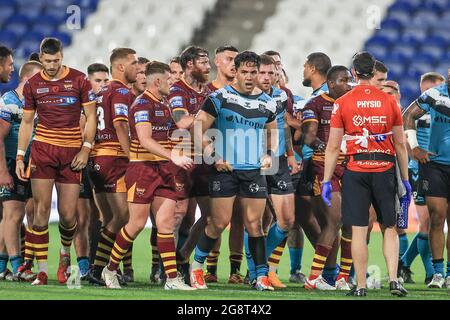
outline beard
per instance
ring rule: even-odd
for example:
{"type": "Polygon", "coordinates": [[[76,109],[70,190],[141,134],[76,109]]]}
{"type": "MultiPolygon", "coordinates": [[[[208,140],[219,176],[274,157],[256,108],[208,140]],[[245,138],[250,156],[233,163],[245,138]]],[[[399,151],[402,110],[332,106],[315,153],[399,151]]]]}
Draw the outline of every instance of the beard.
{"type": "Polygon", "coordinates": [[[208,82],[209,77],[209,73],[207,74],[202,72],[198,69],[194,69],[191,74],[194,79],[195,80],[200,83],[204,83],[208,82]]]}
{"type": "Polygon", "coordinates": [[[312,83],[311,79],[304,79],[302,83],[303,86],[307,87],[311,87],[312,83]]]}

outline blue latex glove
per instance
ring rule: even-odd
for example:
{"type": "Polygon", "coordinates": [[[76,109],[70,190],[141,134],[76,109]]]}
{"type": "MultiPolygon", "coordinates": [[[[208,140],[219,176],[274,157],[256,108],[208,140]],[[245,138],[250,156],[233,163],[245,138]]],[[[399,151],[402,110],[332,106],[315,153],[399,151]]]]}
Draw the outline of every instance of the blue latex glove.
{"type": "Polygon", "coordinates": [[[406,190],[406,194],[401,198],[405,199],[408,204],[410,203],[412,195],[412,188],[408,180],[402,180],[402,182],[406,190]]]}
{"type": "Polygon", "coordinates": [[[328,207],[331,207],[332,193],[332,186],[330,181],[326,182],[324,182],[322,186],[322,190],[321,195],[323,200],[328,207]]]}

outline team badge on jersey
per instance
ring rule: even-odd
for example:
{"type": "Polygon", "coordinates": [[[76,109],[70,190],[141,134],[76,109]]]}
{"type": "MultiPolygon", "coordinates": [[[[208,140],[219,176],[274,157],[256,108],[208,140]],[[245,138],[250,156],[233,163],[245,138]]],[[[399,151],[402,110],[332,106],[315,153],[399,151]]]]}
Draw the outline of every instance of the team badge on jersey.
{"type": "Polygon", "coordinates": [[[114,103],[114,108],[116,116],[128,116],[128,106],[125,104],[120,103],[116,103],[115,105],[114,103]]]}

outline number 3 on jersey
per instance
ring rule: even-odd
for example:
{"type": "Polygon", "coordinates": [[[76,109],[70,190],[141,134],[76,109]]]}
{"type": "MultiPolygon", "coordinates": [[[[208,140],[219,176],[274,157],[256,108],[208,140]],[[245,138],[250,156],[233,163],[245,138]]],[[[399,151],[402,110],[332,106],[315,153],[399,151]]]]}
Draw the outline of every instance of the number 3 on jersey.
{"type": "Polygon", "coordinates": [[[97,116],[98,122],[97,129],[101,131],[105,129],[104,109],[101,107],[97,107],[97,116]]]}

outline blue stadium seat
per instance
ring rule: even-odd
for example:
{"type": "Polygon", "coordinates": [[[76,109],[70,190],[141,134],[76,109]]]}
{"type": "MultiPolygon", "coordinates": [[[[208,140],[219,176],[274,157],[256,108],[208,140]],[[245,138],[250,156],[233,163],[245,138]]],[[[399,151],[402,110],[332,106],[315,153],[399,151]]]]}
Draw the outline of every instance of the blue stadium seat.
{"type": "Polygon", "coordinates": [[[32,5],[27,5],[29,6],[22,6],[18,8],[18,14],[28,17],[30,21],[36,20],[39,16],[41,13],[41,9],[36,7],[32,5]]]}
{"type": "Polygon", "coordinates": [[[6,24],[15,23],[19,23],[26,26],[30,26],[29,25],[31,21],[28,17],[23,15],[17,14],[16,14],[11,17],[10,17],[6,23],[6,24]]]}
{"type": "Polygon", "coordinates": [[[388,18],[390,19],[394,19],[400,22],[404,26],[411,22],[411,16],[407,12],[401,11],[393,11],[388,13],[388,18]]]}
{"type": "Polygon", "coordinates": [[[68,33],[64,32],[54,32],[48,36],[59,38],[63,44],[64,47],[66,47],[70,45],[71,43],[71,37],[68,33]]]}
{"type": "Polygon", "coordinates": [[[438,20],[439,22],[440,17],[437,13],[431,10],[422,10],[417,12],[414,16],[412,20],[412,22],[423,26],[426,27],[430,26],[435,25],[438,20]]]}
{"type": "Polygon", "coordinates": [[[448,71],[450,68],[450,60],[446,60],[448,61],[442,62],[435,67],[433,71],[437,72],[441,74],[445,77],[447,78],[448,72],[448,71]]]}
{"type": "Polygon", "coordinates": [[[17,38],[15,34],[13,32],[9,31],[3,31],[3,29],[1,33],[0,31],[0,43],[10,48],[15,48],[17,43],[17,38]]]}
{"type": "Polygon", "coordinates": [[[427,31],[422,28],[420,29],[412,29],[408,28],[402,32],[401,41],[401,42],[408,43],[414,45],[418,45],[426,39],[428,35],[427,31]]]}
{"type": "Polygon", "coordinates": [[[381,24],[381,30],[383,30],[386,28],[394,28],[398,30],[401,30],[403,27],[402,21],[399,20],[394,18],[388,18],[384,20],[383,20],[381,24]]]}
{"type": "Polygon", "coordinates": [[[392,53],[396,53],[403,54],[405,57],[406,58],[410,59],[415,55],[416,51],[416,47],[407,43],[405,43],[399,42],[399,43],[392,47],[392,53]]]}
{"type": "Polygon", "coordinates": [[[33,24],[33,30],[39,30],[39,33],[46,35],[50,34],[56,30],[57,25],[50,23],[46,22],[48,21],[42,20],[40,19],[39,21],[33,24]]]}
{"type": "Polygon", "coordinates": [[[11,6],[4,6],[0,5],[0,27],[11,17],[13,16],[15,12],[15,8],[11,6]]]}
{"type": "Polygon", "coordinates": [[[436,12],[444,12],[447,7],[448,9],[448,6],[449,4],[447,0],[428,0],[426,1],[421,3],[419,8],[422,9],[430,9],[436,12]]]}
{"type": "Polygon", "coordinates": [[[389,12],[389,13],[398,12],[404,12],[408,14],[412,14],[415,10],[415,8],[414,4],[410,3],[410,1],[396,1],[388,8],[389,12]]]}
{"type": "Polygon", "coordinates": [[[10,23],[6,25],[1,32],[6,31],[7,31],[11,32],[15,34],[16,38],[20,39],[22,37],[27,33],[29,29],[27,25],[24,25],[20,23],[10,23]]]}

